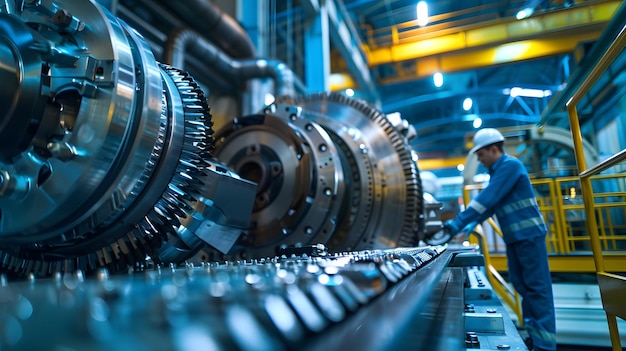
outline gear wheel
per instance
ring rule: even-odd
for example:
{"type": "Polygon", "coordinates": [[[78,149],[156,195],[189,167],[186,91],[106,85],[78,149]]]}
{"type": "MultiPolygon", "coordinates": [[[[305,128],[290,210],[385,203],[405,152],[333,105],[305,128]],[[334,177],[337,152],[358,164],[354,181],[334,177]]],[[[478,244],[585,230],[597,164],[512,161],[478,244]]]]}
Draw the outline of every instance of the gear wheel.
{"type": "Polygon", "coordinates": [[[88,233],[72,239],[72,230],[50,240],[17,247],[12,245],[3,247],[0,252],[1,269],[23,275],[29,273],[44,276],[57,272],[92,271],[100,267],[106,267],[113,271],[142,267],[148,258],[155,263],[162,263],[161,256],[164,252],[179,252],[181,257],[167,256],[170,262],[179,262],[194,254],[200,246],[190,247],[179,238],[180,219],[193,215],[193,204],[196,200],[192,194],[199,194],[207,162],[213,147],[211,115],[203,92],[189,75],[178,69],[162,64],[160,66],[163,77],[162,112],[160,120],[159,133],[144,175],[136,187],[143,190],[137,197],[133,206],[125,209],[115,220],[104,222],[88,233]],[[134,219],[141,214],[141,220],[134,219]],[[168,174],[173,174],[168,180],[168,174]]]}
{"type": "Polygon", "coordinates": [[[419,241],[419,228],[424,206],[418,168],[412,157],[406,139],[384,114],[361,100],[353,99],[337,94],[318,93],[296,99],[289,97],[282,97],[262,114],[239,117],[216,132],[216,146],[215,157],[243,176],[259,184],[251,228],[239,245],[243,258],[258,258],[276,255],[281,247],[310,245],[320,243],[335,251],[343,251],[402,246],[416,246],[419,241]]]}
{"type": "Polygon", "coordinates": [[[328,246],[336,250],[359,250],[379,247],[416,246],[419,242],[419,229],[424,208],[422,188],[417,165],[412,159],[409,145],[401,133],[382,112],[360,99],[350,98],[338,93],[315,93],[295,99],[294,103],[303,108],[304,115],[323,126],[339,147],[349,169],[344,169],[347,193],[346,198],[351,199],[347,206],[349,210],[328,246]]]}
{"type": "Polygon", "coordinates": [[[289,105],[275,105],[273,111],[268,109],[264,114],[237,118],[216,133],[216,145],[215,156],[241,176],[258,184],[256,198],[251,218],[251,227],[239,242],[240,252],[245,257],[271,257],[277,255],[281,246],[307,245],[327,242],[334,231],[343,198],[343,182],[340,159],[334,144],[328,135],[320,126],[301,116],[301,108],[289,105]]]}
{"type": "Polygon", "coordinates": [[[204,94],[192,77],[179,69],[158,63],[145,40],[134,30],[94,2],[59,0],[53,3],[27,2],[15,13],[0,13],[0,43],[7,48],[0,57],[0,65],[8,68],[0,73],[2,80],[19,83],[16,91],[0,90],[0,101],[10,103],[0,120],[0,133],[11,146],[0,151],[0,271],[19,276],[47,276],[58,272],[91,271],[103,266],[114,272],[129,268],[140,269],[147,264],[180,263],[209,243],[224,251],[231,249],[225,237],[234,242],[248,225],[255,187],[212,159],[214,145],[212,117],[204,94]],[[65,25],[59,25],[58,19],[48,20],[48,13],[58,13],[65,25]],[[230,204],[228,194],[235,194],[241,202],[234,206],[230,204]]]}

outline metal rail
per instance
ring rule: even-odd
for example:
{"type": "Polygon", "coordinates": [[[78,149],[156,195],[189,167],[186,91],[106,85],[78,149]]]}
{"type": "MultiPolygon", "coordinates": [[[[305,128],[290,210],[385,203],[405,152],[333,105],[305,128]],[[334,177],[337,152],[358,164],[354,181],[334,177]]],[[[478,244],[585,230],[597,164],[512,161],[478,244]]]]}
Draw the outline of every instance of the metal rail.
{"type": "MultiPolygon", "coordinates": [[[[579,177],[562,177],[558,178],[532,179],[531,182],[538,196],[537,201],[548,226],[547,244],[551,270],[555,272],[592,272],[596,271],[593,263],[590,262],[589,249],[591,237],[582,224],[577,226],[571,217],[580,217],[581,222],[591,217],[578,215],[586,210],[582,202],[567,203],[566,200],[581,199],[579,177]]],[[[601,247],[611,251],[607,259],[607,267],[611,267],[614,272],[624,272],[625,265],[618,263],[626,260],[623,249],[626,244],[626,237],[623,233],[626,228],[624,221],[626,208],[626,192],[603,192],[593,194],[593,210],[596,216],[595,222],[599,224],[597,237],[601,247]],[[616,216],[611,211],[623,211],[616,216]]],[[[475,230],[469,238],[472,244],[478,244],[485,257],[485,262],[488,272],[487,276],[497,294],[519,317],[520,311],[518,294],[500,275],[499,271],[506,270],[506,265],[498,254],[504,251],[500,246],[502,232],[494,219],[490,218],[482,224],[482,234],[475,230]]],[[[594,175],[591,179],[597,187],[609,188],[626,186],[626,174],[611,174],[609,175],[594,175]]],[[[465,185],[463,194],[465,203],[469,203],[472,196],[483,188],[484,184],[465,185]]],[[[613,274],[599,279],[606,284],[615,285],[613,280],[620,278],[613,274]]]]}
{"type": "Polygon", "coordinates": [[[616,39],[609,47],[598,63],[593,69],[577,90],[566,103],[572,135],[585,208],[586,218],[586,228],[589,235],[596,265],[597,276],[603,304],[607,317],[613,351],[622,350],[617,323],[617,318],[626,319],[626,308],[623,297],[626,292],[626,277],[607,272],[605,268],[596,214],[593,188],[591,184],[591,177],[602,171],[622,163],[626,158],[626,152],[622,151],[618,153],[591,169],[588,169],[584,158],[584,151],[582,147],[582,136],[577,109],[577,105],[585,95],[618,56],[626,45],[626,27],[623,27],[616,39]]]}
{"type": "MultiPolygon", "coordinates": [[[[586,217],[584,213],[585,207],[582,199],[580,177],[569,177],[531,179],[537,198],[537,202],[548,227],[548,233],[546,240],[548,251],[552,258],[575,254],[583,260],[587,260],[592,251],[590,243],[591,239],[584,224],[586,217]]],[[[593,193],[594,210],[598,224],[600,242],[603,249],[608,250],[615,256],[623,256],[625,264],[626,258],[624,250],[626,246],[626,191],[605,191],[593,193]]],[[[590,178],[594,185],[598,188],[626,188],[626,173],[605,175],[596,175],[590,178]]],[[[502,235],[494,219],[488,219],[491,231],[486,239],[488,243],[491,253],[504,253],[504,245],[501,239],[502,235]]],[[[464,186],[464,202],[469,203],[471,191],[479,191],[484,187],[483,183],[464,186]]],[[[582,266],[588,266],[581,261],[582,266]]]]}

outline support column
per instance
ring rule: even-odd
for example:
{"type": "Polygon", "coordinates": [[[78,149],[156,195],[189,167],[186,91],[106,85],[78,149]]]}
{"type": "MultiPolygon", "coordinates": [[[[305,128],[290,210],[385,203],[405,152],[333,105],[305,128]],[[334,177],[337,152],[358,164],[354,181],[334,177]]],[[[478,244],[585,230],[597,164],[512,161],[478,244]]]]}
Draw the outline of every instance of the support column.
{"type": "Polygon", "coordinates": [[[329,79],[330,75],[330,48],[329,21],[326,6],[320,4],[316,1],[307,2],[311,7],[307,9],[307,24],[304,35],[305,67],[305,81],[308,92],[315,92],[330,91],[329,79]]]}
{"type": "MultiPolygon", "coordinates": [[[[236,17],[239,22],[246,31],[250,39],[256,48],[257,56],[262,58],[269,57],[269,51],[268,38],[270,38],[270,34],[267,29],[270,27],[268,22],[269,14],[269,0],[237,0],[236,9],[236,17]]],[[[244,115],[256,113],[265,107],[265,94],[271,94],[274,90],[273,85],[270,79],[253,79],[248,82],[247,90],[242,95],[241,114],[244,115]]]]}

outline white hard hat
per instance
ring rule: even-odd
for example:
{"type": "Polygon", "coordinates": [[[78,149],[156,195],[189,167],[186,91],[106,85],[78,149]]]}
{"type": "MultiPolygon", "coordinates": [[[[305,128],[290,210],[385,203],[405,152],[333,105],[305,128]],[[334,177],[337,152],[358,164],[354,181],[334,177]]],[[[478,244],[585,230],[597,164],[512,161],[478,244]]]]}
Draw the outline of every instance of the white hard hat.
{"type": "Polygon", "coordinates": [[[484,147],[495,143],[504,141],[504,137],[497,129],[491,128],[485,128],[480,130],[473,136],[473,141],[474,147],[470,150],[470,154],[472,154],[478,150],[484,147]]]}

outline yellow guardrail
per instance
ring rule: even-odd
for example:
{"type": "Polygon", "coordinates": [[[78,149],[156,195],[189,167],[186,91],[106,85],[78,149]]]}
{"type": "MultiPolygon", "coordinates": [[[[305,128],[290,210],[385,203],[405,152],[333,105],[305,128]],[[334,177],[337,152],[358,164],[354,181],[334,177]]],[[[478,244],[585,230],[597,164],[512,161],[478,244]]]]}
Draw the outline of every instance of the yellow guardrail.
{"type": "MultiPolygon", "coordinates": [[[[624,166],[626,159],[626,149],[616,153],[599,164],[592,167],[587,167],[580,123],[577,109],[578,105],[620,55],[626,46],[626,26],[622,26],[597,63],[566,101],[567,110],[577,166],[577,177],[532,180],[538,202],[547,224],[549,232],[546,239],[550,253],[570,254],[583,251],[592,252],[603,307],[606,313],[612,347],[614,351],[622,350],[617,321],[617,317],[626,321],[626,305],[624,298],[626,294],[626,276],[624,276],[624,264],[607,269],[613,253],[618,252],[623,256],[626,252],[626,186],[624,166]],[[600,174],[611,169],[613,174],[600,174]],[[623,167],[617,170],[618,165],[623,167]]],[[[469,203],[470,192],[479,189],[474,186],[463,190],[465,203],[469,203]]],[[[486,239],[482,244],[487,252],[490,244],[486,239]]],[[[488,224],[497,227],[494,220],[488,224]]],[[[494,240],[499,239],[494,235],[494,240]]]]}
{"type": "MultiPolygon", "coordinates": [[[[548,254],[566,255],[574,253],[581,254],[592,254],[591,238],[586,227],[587,217],[579,177],[563,177],[559,178],[531,179],[537,198],[537,202],[548,227],[546,239],[548,254]]],[[[626,190],[626,174],[600,175],[591,178],[594,188],[616,189],[620,191],[605,191],[592,194],[594,207],[594,215],[598,224],[597,230],[600,244],[603,250],[626,254],[626,191],[620,190],[626,190]]],[[[491,235],[487,237],[487,242],[492,253],[504,252],[504,243],[497,238],[502,235],[495,220],[490,218],[491,235]]],[[[465,203],[469,203],[474,192],[482,190],[485,185],[479,184],[464,186],[463,195],[465,203]]]]}
{"type": "MultiPolygon", "coordinates": [[[[548,228],[546,241],[549,257],[561,257],[573,254],[588,256],[592,253],[592,237],[588,233],[586,222],[589,217],[585,209],[579,177],[562,177],[558,178],[531,179],[539,207],[548,228]]],[[[604,191],[590,195],[594,200],[594,215],[597,223],[598,241],[604,250],[622,254],[626,260],[626,191],[604,191]]],[[[521,312],[519,295],[500,275],[493,262],[491,253],[504,253],[505,247],[499,226],[493,217],[481,224],[480,229],[472,232],[476,236],[468,238],[471,244],[479,245],[484,254],[488,278],[497,294],[516,314],[521,312]]],[[[613,174],[590,177],[594,186],[599,189],[626,189],[626,174],[613,174]]],[[[464,203],[467,203],[484,188],[485,184],[464,185],[463,192],[464,203]]]]}
{"type": "MultiPolygon", "coordinates": [[[[584,198],[582,194],[582,185],[578,177],[565,177],[551,180],[554,184],[554,188],[560,190],[559,194],[550,198],[549,201],[538,201],[549,226],[553,226],[551,240],[554,244],[551,251],[560,254],[567,254],[575,252],[590,252],[592,248],[592,239],[586,226],[587,219],[591,217],[585,212],[584,198]],[[553,207],[545,206],[546,202],[555,203],[553,207]]],[[[622,191],[606,191],[588,195],[593,199],[593,212],[598,224],[598,236],[602,249],[610,251],[621,252],[626,249],[626,197],[626,193],[622,191]]],[[[626,182],[626,174],[614,174],[593,176],[590,180],[597,189],[623,189],[626,182]]],[[[538,181],[533,180],[533,185],[538,181]]]]}
{"type": "MultiPolygon", "coordinates": [[[[626,305],[623,300],[626,293],[626,277],[607,272],[605,267],[603,246],[606,250],[607,232],[602,226],[602,219],[599,215],[598,207],[602,208],[604,204],[596,202],[599,194],[594,194],[592,180],[597,178],[600,173],[622,163],[626,160],[626,150],[620,151],[594,167],[588,168],[585,161],[582,136],[577,108],[578,104],[604,73],[621,53],[626,45],[626,27],[623,27],[596,65],[566,104],[569,118],[577,164],[586,218],[585,228],[590,237],[590,244],[593,251],[598,281],[603,307],[606,312],[613,351],[622,350],[617,323],[617,317],[626,320],[626,305]]],[[[615,235],[608,235],[610,241],[615,235]]],[[[622,196],[621,192],[618,196],[622,196]]]]}

